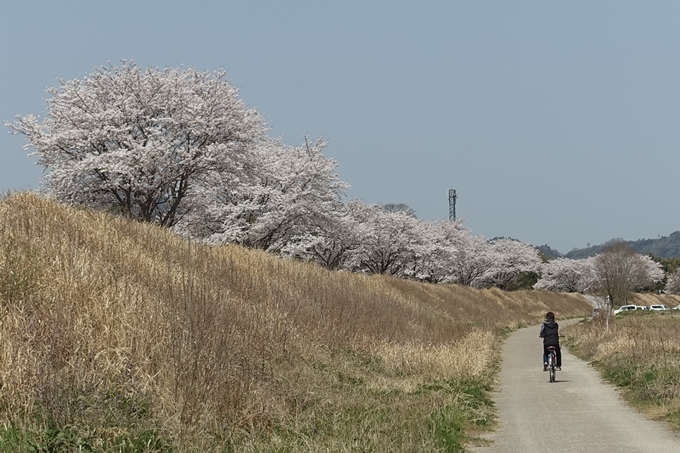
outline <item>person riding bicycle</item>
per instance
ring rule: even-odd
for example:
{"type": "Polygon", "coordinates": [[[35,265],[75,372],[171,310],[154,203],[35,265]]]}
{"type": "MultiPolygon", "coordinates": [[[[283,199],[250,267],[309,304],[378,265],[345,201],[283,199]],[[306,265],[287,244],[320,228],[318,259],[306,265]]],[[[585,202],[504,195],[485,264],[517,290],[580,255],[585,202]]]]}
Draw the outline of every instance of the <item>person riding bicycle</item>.
{"type": "Polygon", "coordinates": [[[542,370],[546,371],[548,363],[548,347],[552,346],[556,348],[557,369],[561,371],[561,353],[559,341],[559,326],[555,321],[555,317],[553,312],[548,312],[545,317],[545,321],[541,326],[539,337],[543,338],[543,362],[544,366],[542,370]]]}

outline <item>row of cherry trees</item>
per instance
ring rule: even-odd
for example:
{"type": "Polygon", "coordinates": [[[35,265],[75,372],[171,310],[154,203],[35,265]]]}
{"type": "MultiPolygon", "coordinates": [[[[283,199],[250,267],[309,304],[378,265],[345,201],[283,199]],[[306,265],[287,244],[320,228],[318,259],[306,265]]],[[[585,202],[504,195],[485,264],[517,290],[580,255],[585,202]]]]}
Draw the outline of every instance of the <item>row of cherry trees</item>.
{"type": "Polygon", "coordinates": [[[458,222],[442,221],[435,222],[418,219],[404,212],[387,212],[381,205],[371,205],[358,200],[351,200],[332,214],[340,217],[303,235],[292,238],[281,251],[286,256],[312,260],[331,268],[392,275],[436,283],[452,282],[480,288],[491,286],[506,288],[523,274],[538,271],[541,261],[537,250],[530,245],[509,239],[498,239],[490,241],[473,234],[458,222]]]}
{"type": "MultiPolygon", "coordinates": [[[[223,70],[204,72],[191,68],[162,69],[138,67],[133,61],[100,67],[82,79],[60,80],[58,87],[48,89],[47,116],[42,120],[33,115],[18,116],[15,123],[7,124],[12,132],[26,136],[26,147],[45,169],[44,184],[48,193],[62,201],[109,211],[142,221],[158,223],[190,238],[212,244],[236,243],[298,259],[314,261],[327,268],[397,276],[432,282],[453,282],[476,287],[508,287],[527,274],[541,275],[536,289],[589,292],[598,289],[618,298],[627,291],[647,288],[664,277],[657,264],[645,257],[621,250],[586,260],[556,259],[543,265],[534,246],[507,239],[487,240],[466,230],[460,222],[418,220],[408,207],[371,205],[359,200],[343,201],[348,186],[336,173],[337,162],[323,155],[327,142],[306,137],[301,146],[291,146],[267,135],[267,126],[258,111],[247,108],[223,70]],[[625,285],[619,276],[627,275],[625,285]]],[[[680,291],[680,276],[669,277],[669,291],[680,291]]]]}
{"type": "Polygon", "coordinates": [[[102,67],[82,79],[60,80],[58,87],[48,89],[47,114],[43,120],[34,115],[18,116],[14,123],[7,124],[11,131],[26,136],[26,148],[46,170],[43,182],[47,192],[60,201],[109,211],[142,221],[158,223],[182,235],[211,244],[237,243],[298,259],[313,261],[327,268],[397,276],[432,282],[453,282],[476,287],[507,287],[521,275],[538,271],[541,261],[537,251],[530,245],[507,239],[488,241],[464,228],[460,222],[418,220],[410,210],[397,206],[386,207],[357,200],[344,201],[346,185],[336,173],[336,161],[322,155],[327,142],[306,137],[301,146],[291,146],[267,135],[267,126],[258,111],[247,108],[221,70],[202,72],[192,68],[143,68],[131,61],[102,67]]]}
{"type": "MultiPolygon", "coordinates": [[[[204,73],[193,68],[162,69],[141,67],[126,61],[98,68],[82,79],[60,80],[58,87],[48,89],[47,116],[42,120],[35,115],[18,116],[15,123],[6,124],[12,132],[26,136],[26,148],[46,170],[43,182],[48,193],[63,202],[111,211],[137,220],[157,223],[190,238],[212,244],[236,243],[293,258],[313,261],[330,269],[392,275],[437,283],[450,282],[477,287],[509,287],[524,275],[541,275],[534,288],[557,291],[604,292],[618,298],[627,291],[647,288],[664,277],[652,259],[620,250],[585,260],[557,259],[543,264],[535,247],[509,239],[486,240],[464,228],[460,222],[419,220],[408,207],[371,205],[359,200],[343,201],[348,185],[339,179],[334,160],[322,155],[327,142],[306,137],[300,146],[289,146],[270,136],[262,116],[239,98],[237,89],[226,80],[223,69],[204,73]]],[[[680,293],[680,273],[669,276],[667,290],[680,293]]]]}
{"type": "MultiPolygon", "coordinates": [[[[199,238],[208,244],[239,243],[291,258],[313,261],[330,269],[391,275],[435,283],[453,282],[480,288],[491,286],[506,288],[524,273],[539,271],[541,261],[538,252],[533,246],[509,239],[499,239],[488,241],[464,228],[460,222],[422,220],[404,211],[390,212],[380,205],[367,203],[354,199],[343,203],[340,197],[326,197],[303,190],[290,196],[283,186],[276,184],[268,196],[225,206],[221,198],[209,199],[215,205],[210,209],[195,210],[173,228],[181,234],[199,238]]],[[[320,193],[328,195],[326,188],[320,193]]]]}

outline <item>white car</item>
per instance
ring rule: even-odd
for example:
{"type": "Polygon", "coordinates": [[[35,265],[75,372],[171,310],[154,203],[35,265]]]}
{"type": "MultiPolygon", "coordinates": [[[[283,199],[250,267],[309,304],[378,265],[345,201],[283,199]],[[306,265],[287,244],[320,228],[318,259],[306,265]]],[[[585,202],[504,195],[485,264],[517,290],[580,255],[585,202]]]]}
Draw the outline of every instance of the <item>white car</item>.
{"type": "Polygon", "coordinates": [[[668,307],[664,305],[656,304],[658,305],[652,305],[648,308],[651,310],[658,311],[663,311],[668,310],[668,307]]]}
{"type": "Polygon", "coordinates": [[[680,305],[677,306],[672,309],[676,310],[680,310],[680,305]]]}
{"type": "Polygon", "coordinates": [[[614,310],[614,314],[618,314],[622,312],[629,311],[633,311],[637,309],[636,305],[625,305],[623,306],[622,306],[618,309],[614,310]]]}

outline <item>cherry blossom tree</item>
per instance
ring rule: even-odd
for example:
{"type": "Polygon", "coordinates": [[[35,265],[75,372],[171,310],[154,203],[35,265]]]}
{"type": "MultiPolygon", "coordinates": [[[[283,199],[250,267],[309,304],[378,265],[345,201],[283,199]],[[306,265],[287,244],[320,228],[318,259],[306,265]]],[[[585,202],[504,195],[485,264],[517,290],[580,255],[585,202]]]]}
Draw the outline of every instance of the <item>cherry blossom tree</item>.
{"type": "Polygon", "coordinates": [[[495,259],[489,242],[482,236],[474,235],[468,231],[459,238],[458,245],[452,253],[450,265],[450,280],[455,283],[475,287],[484,287],[484,277],[492,266],[495,259]]]}
{"type": "Polygon", "coordinates": [[[493,285],[503,290],[522,273],[531,272],[538,272],[542,262],[538,250],[531,245],[516,240],[503,238],[490,241],[490,252],[492,265],[483,276],[483,281],[488,285],[493,285]]]}
{"type": "Polygon", "coordinates": [[[540,269],[541,277],[534,286],[534,289],[564,292],[580,292],[587,288],[587,286],[593,279],[593,269],[592,260],[588,259],[577,260],[566,258],[557,258],[542,264],[540,269]]]}
{"type": "Polygon", "coordinates": [[[273,153],[274,159],[269,159],[268,172],[270,176],[265,182],[266,193],[252,228],[244,244],[266,250],[278,252],[290,238],[306,233],[316,231],[328,224],[330,215],[340,209],[341,199],[349,185],[341,181],[336,171],[337,161],[322,155],[327,143],[323,138],[313,143],[305,136],[305,143],[302,147],[276,146],[273,153]]]}
{"type": "Polygon", "coordinates": [[[353,256],[352,265],[354,270],[364,271],[374,274],[380,274],[399,275],[413,258],[415,244],[420,240],[416,232],[419,220],[402,211],[388,213],[379,205],[367,204],[354,199],[348,206],[350,212],[357,224],[357,232],[361,241],[353,256]]]}
{"type": "Polygon", "coordinates": [[[657,283],[663,280],[665,276],[662,265],[647,255],[635,254],[638,265],[638,272],[636,276],[637,277],[633,289],[636,291],[648,291],[657,283]]]}
{"type": "Polygon", "coordinates": [[[264,140],[249,154],[250,160],[242,165],[239,173],[214,173],[205,185],[209,187],[194,204],[197,209],[180,223],[177,230],[211,244],[220,244],[232,242],[277,253],[281,252],[293,239],[309,234],[317,234],[324,228],[329,229],[330,217],[343,208],[341,200],[348,185],[340,180],[335,170],[337,162],[322,155],[327,142],[322,139],[312,142],[306,137],[304,145],[297,147],[285,145],[274,139],[264,140]]]}
{"type": "Polygon", "coordinates": [[[414,243],[414,251],[412,259],[403,273],[410,278],[433,283],[453,282],[451,270],[454,265],[454,258],[462,244],[462,237],[468,233],[459,222],[445,220],[436,222],[420,221],[417,231],[420,240],[414,243]]]}
{"type": "Polygon", "coordinates": [[[667,282],[664,289],[666,293],[673,294],[680,294],[680,268],[674,272],[668,275],[667,282]]]}
{"type": "Polygon", "coordinates": [[[202,191],[201,180],[212,172],[228,172],[237,167],[244,153],[262,138],[265,132],[264,122],[255,110],[246,108],[235,87],[226,81],[224,70],[201,72],[193,68],[183,69],[140,68],[133,62],[123,62],[118,66],[109,65],[97,68],[83,79],[59,80],[59,87],[48,89],[47,117],[42,121],[34,115],[18,116],[15,123],[6,125],[15,133],[23,134],[27,141],[26,150],[31,149],[47,172],[43,179],[49,193],[61,201],[113,211],[143,221],[153,221],[170,228],[191,208],[184,200],[202,191]]]}
{"type": "Polygon", "coordinates": [[[317,223],[310,231],[302,235],[294,237],[282,248],[281,252],[283,256],[315,262],[329,269],[337,270],[351,267],[349,263],[360,244],[359,227],[356,221],[349,213],[345,205],[340,205],[337,210],[328,212],[322,221],[317,223]]]}

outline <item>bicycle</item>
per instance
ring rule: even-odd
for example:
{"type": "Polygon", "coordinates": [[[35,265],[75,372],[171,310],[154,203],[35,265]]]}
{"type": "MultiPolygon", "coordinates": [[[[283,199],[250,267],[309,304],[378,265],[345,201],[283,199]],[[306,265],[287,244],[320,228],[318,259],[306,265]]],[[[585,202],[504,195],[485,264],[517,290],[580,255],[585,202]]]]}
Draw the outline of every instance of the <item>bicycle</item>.
{"type": "Polygon", "coordinates": [[[548,354],[548,366],[547,366],[549,373],[549,382],[555,382],[556,378],[557,361],[556,346],[547,346],[548,354]]]}

